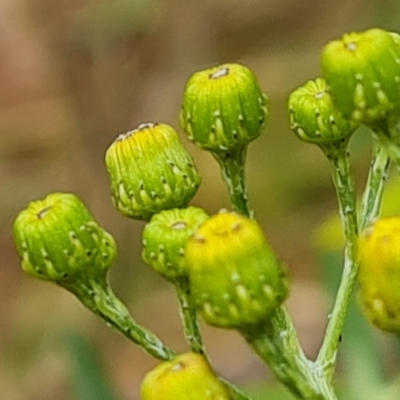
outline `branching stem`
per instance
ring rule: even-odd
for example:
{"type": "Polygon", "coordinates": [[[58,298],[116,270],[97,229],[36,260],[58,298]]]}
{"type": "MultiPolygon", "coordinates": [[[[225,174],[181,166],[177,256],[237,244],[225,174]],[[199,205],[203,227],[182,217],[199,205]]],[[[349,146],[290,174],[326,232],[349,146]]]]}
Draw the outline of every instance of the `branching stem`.
{"type": "Polygon", "coordinates": [[[346,243],[344,253],[344,266],[341,280],[332,311],[329,316],[328,324],[323,342],[317,358],[316,362],[329,382],[331,381],[334,371],[338,349],[344,324],[351,298],[358,268],[356,253],[356,248],[358,233],[358,229],[356,205],[356,199],[353,176],[348,148],[348,141],[346,140],[335,145],[322,147],[322,149],[330,161],[333,180],[337,195],[339,208],[339,214],[343,225],[346,243]]]}
{"type": "Polygon", "coordinates": [[[346,142],[338,151],[327,147],[323,149],[330,159],[332,168],[333,179],[337,193],[340,213],[345,232],[346,244],[342,277],[328,324],[325,336],[317,358],[316,363],[324,372],[327,379],[331,381],[334,371],[337,352],[349,304],[351,299],[358,268],[356,253],[356,244],[358,232],[363,230],[379,212],[383,191],[384,184],[387,178],[389,166],[389,159],[386,151],[377,140],[374,140],[373,155],[366,186],[362,199],[361,210],[359,224],[357,224],[354,185],[349,156],[346,142]]]}

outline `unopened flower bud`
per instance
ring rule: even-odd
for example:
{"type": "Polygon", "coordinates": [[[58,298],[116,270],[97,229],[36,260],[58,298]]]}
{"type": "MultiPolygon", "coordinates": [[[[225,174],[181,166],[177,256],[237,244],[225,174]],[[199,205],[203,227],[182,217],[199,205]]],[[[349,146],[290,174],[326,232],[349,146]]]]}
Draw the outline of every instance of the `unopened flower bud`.
{"type": "Polygon", "coordinates": [[[359,122],[369,124],[386,118],[389,112],[400,107],[400,41],[398,35],[381,29],[371,29],[364,32],[345,34],[342,39],[328,43],[325,47],[322,54],[322,64],[323,76],[327,81],[335,104],[345,116],[359,122]]]}
{"type": "Polygon", "coordinates": [[[368,319],[379,328],[385,331],[391,332],[400,333],[400,217],[392,217],[379,219],[365,230],[360,238],[358,247],[360,264],[359,268],[360,298],[363,308],[368,319]]]}
{"type": "Polygon", "coordinates": [[[221,213],[210,218],[203,223],[195,235],[190,239],[186,248],[186,255],[193,298],[204,319],[211,325],[229,328],[244,328],[264,322],[285,299],[288,293],[288,282],[284,269],[266,240],[260,227],[255,221],[233,213],[221,213]]]}
{"type": "Polygon", "coordinates": [[[325,80],[318,77],[315,81],[308,81],[305,85],[298,88],[291,93],[289,100],[290,128],[302,141],[318,144],[330,144],[349,137],[354,131],[356,127],[355,124],[343,118],[341,114],[334,106],[329,92],[325,80]]]}
{"type": "Polygon", "coordinates": [[[255,76],[249,68],[239,64],[223,64],[223,65],[194,73],[190,78],[186,85],[180,117],[180,124],[190,140],[195,142],[199,147],[217,153],[241,149],[260,135],[268,117],[267,98],[260,88],[255,76]]]}
{"type": "Polygon", "coordinates": [[[54,193],[49,195],[43,200],[33,201],[17,217],[14,223],[14,234],[17,251],[21,259],[23,271],[34,277],[59,283],[73,280],[75,276],[104,276],[114,260],[116,255],[116,245],[113,237],[98,225],[94,220],[91,214],[79,198],[72,194],[62,193],[54,193]]]}
{"type": "Polygon", "coordinates": [[[182,209],[178,209],[166,210],[154,215],[150,221],[145,227],[143,233],[143,260],[168,280],[173,280],[187,275],[187,271],[185,255],[185,247],[189,238],[194,234],[202,223],[209,218],[208,214],[201,208],[193,207],[182,209]]]}
{"type": "Polygon", "coordinates": [[[110,176],[112,196],[113,201],[118,210],[124,215],[136,219],[149,220],[152,215],[165,209],[179,208],[186,207],[197,191],[201,180],[191,157],[182,144],[175,130],[171,127],[164,124],[151,123],[142,124],[136,129],[120,135],[116,139],[108,149],[106,155],[106,165],[110,176]]]}
{"type": "Polygon", "coordinates": [[[171,361],[161,363],[146,375],[141,386],[141,400],[229,400],[231,399],[225,387],[219,380],[203,357],[194,353],[186,353],[176,357],[171,361]]]}

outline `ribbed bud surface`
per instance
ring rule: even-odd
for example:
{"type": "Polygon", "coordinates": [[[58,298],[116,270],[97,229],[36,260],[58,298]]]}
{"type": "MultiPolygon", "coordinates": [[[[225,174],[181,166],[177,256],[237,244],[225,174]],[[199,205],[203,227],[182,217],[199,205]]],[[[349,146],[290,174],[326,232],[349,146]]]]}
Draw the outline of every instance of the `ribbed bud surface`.
{"type": "Polygon", "coordinates": [[[166,124],[149,123],[140,125],[137,129],[120,135],[108,149],[106,155],[106,164],[110,177],[112,196],[113,201],[118,210],[124,215],[136,219],[149,220],[151,216],[165,209],[179,208],[186,207],[195,194],[200,184],[201,179],[191,157],[182,144],[175,130],[166,124]]]}
{"type": "Polygon", "coordinates": [[[389,112],[400,107],[400,44],[399,35],[379,29],[371,29],[364,32],[345,34],[342,39],[328,43],[325,47],[322,54],[322,65],[323,75],[329,85],[335,105],[345,116],[358,122],[371,123],[384,119],[389,112]]]}
{"type": "Polygon", "coordinates": [[[72,280],[77,275],[94,276],[104,276],[114,260],[116,255],[116,245],[113,237],[96,223],[91,214],[79,198],[72,194],[62,193],[54,193],[49,195],[43,200],[33,201],[17,217],[14,223],[14,235],[17,251],[21,259],[23,271],[36,278],[58,282],[72,280]]]}
{"type": "Polygon", "coordinates": [[[224,64],[222,65],[194,73],[190,78],[186,85],[180,117],[180,124],[190,140],[194,142],[200,147],[217,153],[230,151],[245,147],[248,143],[258,137],[261,133],[268,117],[267,98],[260,88],[255,76],[249,68],[238,64],[224,64]]]}
{"type": "Polygon", "coordinates": [[[308,82],[291,93],[288,106],[289,107],[290,129],[303,141],[318,144],[330,144],[350,136],[356,128],[355,124],[343,118],[341,114],[333,104],[325,79],[319,78],[308,82]]]}
{"type": "Polygon", "coordinates": [[[379,328],[385,331],[400,333],[400,217],[393,217],[391,218],[383,218],[377,221],[365,230],[361,236],[359,242],[359,257],[360,265],[359,269],[360,297],[365,313],[368,319],[379,328]]]}
{"type": "Polygon", "coordinates": [[[232,328],[244,328],[249,325],[254,325],[265,321],[284,300],[288,293],[288,281],[282,266],[271,248],[267,243],[260,227],[255,221],[233,213],[220,213],[207,220],[189,241],[186,250],[190,281],[193,297],[203,317],[209,324],[221,327],[232,328]]]}
{"type": "Polygon", "coordinates": [[[146,375],[141,386],[141,400],[232,400],[224,386],[218,379],[205,360],[199,355],[192,353],[187,353],[177,356],[174,360],[160,364],[146,375]]]}
{"type": "Polygon", "coordinates": [[[168,280],[173,280],[187,275],[187,270],[185,256],[185,248],[188,240],[197,230],[202,223],[209,218],[208,214],[200,208],[193,207],[182,209],[165,210],[153,216],[149,223],[145,227],[143,233],[143,259],[154,269],[168,280]]]}

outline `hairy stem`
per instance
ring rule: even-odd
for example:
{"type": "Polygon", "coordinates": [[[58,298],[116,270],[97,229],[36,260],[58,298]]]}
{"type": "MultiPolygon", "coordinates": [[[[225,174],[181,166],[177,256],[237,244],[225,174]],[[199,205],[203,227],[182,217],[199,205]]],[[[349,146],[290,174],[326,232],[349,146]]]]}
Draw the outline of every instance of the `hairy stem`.
{"type": "MultiPolygon", "coordinates": [[[[285,308],[281,307],[271,318],[268,325],[268,333],[262,335],[251,333],[245,331],[241,332],[244,337],[253,348],[269,365],[279,380],[286,384],[298,397],[306,399],[315,399],[334,400],[336,397],[329,386],[322,380],[310,371],[311,363],[305,356],[298,340],[296,331],[290,316],[285,308]]],[[[235,210],[253,219],[254,215],[248,204],[244,173],[246,154],[246,148],[233,153],[221,155],[213,154],[220,165],[224,180],[228,187],[232,204],[235,210]]]]}
{"type": "Polygon", "coordinates": [[[322,368],[326,377],[330,381],[334,372],[336,358],[342,331],[355,282],[358,268],[356,256],[356,244],[358,232],[363,230],[379,212],[385,182],[387,178],[390,164],[386,149],[378,140],[374,139],[373,155],[366,185],[362,200],[359,226],[357,223],[354,185],[349,156],[347,149],[347,143],[343,143],[339,149],[323,148],[331,162],[333,179],[338,197],[340,215],[343,223],[346,241],[343,272],[341,282],[336,297],[333,309],[331,313],[323,343],[317,358],[316,364],[322,368]]]}
{"type": "Polygon", "coordinates": [[[390,160],[386,150],[380,143],[378,139],[374,136],[373,151],[373,155],[370,168],[366,186],[362,199],[359,227],[360,233],[370,224],[372,220],[378,216],[379,212],[385,183],[387,179],[390,165],[390,160]]]}
{"type": "Polygon", "coordinates": [[[396,166],[398,171],[400,172],[400,118],[396,110],[385,119],[377,122],[370,128],[375,132],[376,137],[380,144],[385,150],[393,162],[396,166]]]}
{"type": "Polygon", "coordinates": [[[163,344],[161,340],[152,332],[136,323],[123,303],[115,296],[107,282],[105,277],[99,278],[85,278],[70,284],[65,282],[60,285],[73,293],[82,303],[86,307],[101,318],[108,326],[116,330],[133,342],[138,345],[149,354],[157,359],[165,361],[173,359],[175,355],[174,351],[163,344]]]}
{"type": "Polygon", "coordinates": [[[190,289],[189,282],[187,277],[184,277],[174,282],[180,306],[180,313],[184,329],[184,333],[192,351],[206,357],[206,353],[203,344],[200,329],[198,322],[197,315],[190,293],[190,289]]]}
{"type": "Polygon", "coordinates": [[[290,389],[294,395],[301,399],[318,400],[338,400],[332,389],[319,374],[315,371],[313,363],[306,358],[297,339],[294,327],[290,318],[286,310],[282,306],[276,312],[269,322],[262,326],[250,331],[243,331],[241,332],[249,344],[270,367],[276,377],[290,389]]]}
{"type": "MultiPolygon", "coordinates": [[[[189,344],[191,351],[202,355],[210,363],[203,344],[201,333],[197,317],[197,315],[190,292],[190,287],[188,277],[184,277],[174,282],[180,306],[180,313],[184,328],[185,337],[189,344]]],[[[223,382],[231,394],[233,400],[253,400],[250,396],[239,389],[230,382],[220,377],[221,382],[223,382]]]]}
{"type": "Polygon", "coordinates": [[[232,400],[254,400],[252,397],[238,388],[230,382],[220,377],[219,380],[226,386],[229,391],[232,398],[232,400]]]}
{"type": "MultiPolygon", "coordinates": [[[[183,277],[174,281],[178,299],[180,304],[180,309],[181,319],[183,323],[185,337],[190,347],[191,351],[202,355],[209,363],[211,365],[205,350],[202,339],[196,312],[190,292],[190,287],[188,277],[183,277]]],[[[233,400],[253,400],[250,396],[239,389],[232,383],[222,378],[219,378],[228,389],[233,400]]]]}
{"type": "Polygon", "coordinates": [[[220,154],[212,153],[214,157],[220,165],[222,177],[228,188],[230,197],[231,203],[236,212],[249,217],[254,218],[254,211],[249,206],[245,183],[245,171],[246,147],[233,152],[220,154]]]}
{"type": "Polygon", "coordinates": [[[323,342],[316,361],[317,365],[322,369],[324,375],[330,383],[334,372],[338,348],[341,340],[341,335],[351,298],[358,269],[356,254],[356,244],[358,235],[358,231],[355,189],[348,148],[348,141],[344,141],[328,147],[321,148],[330,160],[332,176],[337,195],[339,208],[339,214],[343,225],[346,243],[344,253],[344,266],[341,280],[333,308],[331,313],[323,342]]]}

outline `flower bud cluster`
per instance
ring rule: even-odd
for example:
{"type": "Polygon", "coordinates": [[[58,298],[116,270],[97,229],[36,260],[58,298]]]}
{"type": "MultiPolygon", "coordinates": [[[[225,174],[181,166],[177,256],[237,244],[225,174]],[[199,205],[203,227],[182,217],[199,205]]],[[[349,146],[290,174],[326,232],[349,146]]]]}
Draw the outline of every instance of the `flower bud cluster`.
{"type": "MultiPolygon", "coordinates": [[[[223,214],[213,217],[208,225],[209,214],[199,208],[187,206],[199,187],[201,179],[191,157],[182,144],[175,130],[166,124],[147,123],[117,137],[107,150],[105,160],[110,179],[112,199],[115,206],[125,216],[149,221],[143,232],[143,259],[169,281],[189,277],[198,306],[208,321],[217,326],[236,327],[257,323],[271,314],[287,295],[286,277],[280,264],[265,241],[259,227],[255,222],[234,214],[223,214]],[[185,248],[189,242],[189,256],[185,248]]],[[[67,194],[53,194],[44,200],[32,203],[15,221],[15,234],[18,251],[25,271],[35,276],[56,281],[69,278],[77,272],[92,274],[107,270],[115,256],[115,243],[111,236],[97,225],[88,211],[76,196],[67,194]]],[[[193,74],[186,87],[181,115],[181,124],[191,140],[208,150],[225,152],[244,148],[261,133],[268,116],[266,97],[262,92],[254,75],[247,67],[237,64],[226,64],[193,74]]]]}
{"type": "MultiPolygon", "coordinates": [[[[198,311],[206,322],[214,326],[261,334],[289,295],[289,280],[287,271],[269,244],[259,224],[249,217],[225,211],[211,217],[201,208],[189,206],[202,181],[192,158],[171,126],[160,123],[146,123],[118,136],[106,151],[105,161],[110,180],[112,202],[120,213],[127,217],[148,222],[143,231],[143,260],[169,281],[179,284],[181,279],[187,283],[188,301],[185,307],[198,311]]],[[[324,150],[347,149],[348,140],[360,124],[374,125],[389,121],[400,108],[400,35],[379,29],[371,29],[364,32],[347,34],[341,40],[328,43],[322,54],[322,78],[311,80],[291,93],[288,104],[290,127],[300,140],[318,145],[324,150]]],[[[219,162],[231,192],[232,205],[243,214],[250,215],[244,185],[244,160],[248,144],[260,135],[269,117],[267,99],[252,71],[241,64],[225,64],[194,73],[186,84],[179,122],[188,139],[201,148],[210,151],[219,162]]],[[[30,203],[17,217],[14,223],[15,243],[24,271],[34,277],[55,282],[68,289],[82,278],[104,278],[117,254],[114,238],[99,225],[79,198],[72,194],[54,193],[41,200],[30,203]]],[[[358,243],[360,299],[366,315],[379,329],[400,334],[400,218],[379,219],[361,235],[358,243]]],[[[189,352],[159,365],[144,378],[141,391],[141,400],[231,400],[227,389],[216,376],[203,356],[189,352]]],[[[96,312],[108,321],[111,311],[100,301],[91,301],[93,297],[90,291],[88,301],[96,312]]],[[[342,169],[336,182],[344,190],[343,178],[349,170],[342,169]]],[[[145,330],[140,330],[138,343],[142,344],[149,338],[145,330]]],[[[128,312],[121,319],[126,333],[132,328],[126,325],[128,312]]],[[[176,354],[171,351],[158,358],[170,360],[176,354]]],[[[273,322],[268,328],[275,329],[273,322]]]]}

